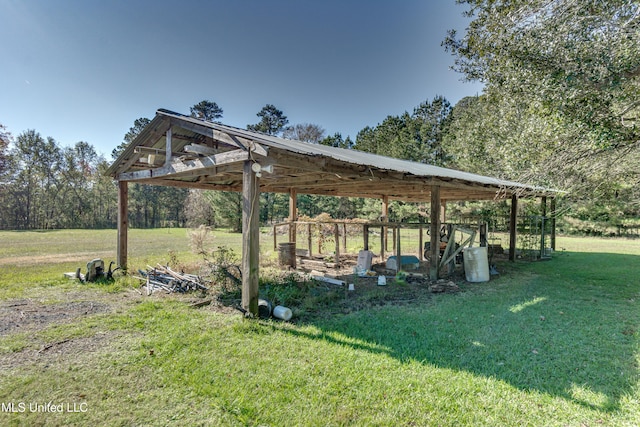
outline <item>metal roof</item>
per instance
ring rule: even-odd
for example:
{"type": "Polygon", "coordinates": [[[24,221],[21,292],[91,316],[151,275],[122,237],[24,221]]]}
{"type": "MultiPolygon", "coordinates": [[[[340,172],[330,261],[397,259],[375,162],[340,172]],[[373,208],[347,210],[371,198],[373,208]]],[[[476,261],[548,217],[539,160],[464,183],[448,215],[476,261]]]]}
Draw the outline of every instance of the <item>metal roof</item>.
{"type": "Polygon", "coordinates": [[[273,173],[263,173],[260,182],[261,191],[274,192],[288,192],[293,188],[300,194],[323,194],[339,196],[382,197],[411,201],[429,201],[431,185],[441,186],[441,198],[447,200],[473,200],[509,197],[514,194],[529,196],[555,196],[558,191],[501,179],[349,149],[345,149],[281,138],[217,123],[208,122],[160,108],[152,121],[110,166],[107,173],[116,179],[151,184],[239,191],[242,185],[242,159],[273,166],[273,173]],[[167,132],[171,128],[171,154],[164,164],[155,163],[159,159],[166,158],[167,144],[167,132]]]}

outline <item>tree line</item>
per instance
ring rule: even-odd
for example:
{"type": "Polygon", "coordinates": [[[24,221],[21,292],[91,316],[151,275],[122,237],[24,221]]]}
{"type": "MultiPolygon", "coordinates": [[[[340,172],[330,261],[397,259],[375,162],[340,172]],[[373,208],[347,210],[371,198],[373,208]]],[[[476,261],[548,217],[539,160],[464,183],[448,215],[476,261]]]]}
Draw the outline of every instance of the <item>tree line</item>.
{"type": "MultiPolygon", "coordinates": [[[[452,106],[443,95],[417,105],[412,111],[389,116],[377,125],[363,128],[353,140],[338,133],[329,136],[319,124],[305,123],[290,125],[286,114],[270,103],[257,113],[258,121],[245,128],[297,140],[375,153],[568,191],[558,203],[562,211],[580,220],[620,224],[637,222],[640,215],[640,123],[640,4],[631,0],[613,0],[606,2],[591,0],[460,0],[472,21],[464,35],[451,30],[441,44],[454,56],[455,68],[465,79],[483,82],[485,87],[481,95],[464,98],[452,106]]],[[[114,227],[116,223],[116,188],[111,179],[102,175],[110,161],[98,155],[88,142],[78,142],[74,147],[60,147],[55,140],[30,129],[13,138],[4,127],[0,127],[0,228],[22,229],[80,227],[114,227]]],[[[133,227],[178,226],[204,224],[240,229],[240,194],[136,185],[130,188],[130,222],[133,227]]],[[[334,218],[377,217],[380,212],[380,200],[298,195],[299,215],[313,217],[326,211],[334,218]]],[[[262,193],[260,219],[264,223],[280,220],[288,215],[287,195],[262,193]]],[[[214,122],[223,118],[223,109],[206,99],[190,108],[191,116],[214,122]]],[[[392,220],[421,220],[421,206],[396,202],[390,206],[392,220]]],[[[115,158],[151,120],[139,117],[111,156],[115,158]]],[[[486,204],[463,203],[452,206],[453,211],[481,214],[487,210],[486,204]]],[[[506,208],[498,204],[493,211],[506,208]]]]}

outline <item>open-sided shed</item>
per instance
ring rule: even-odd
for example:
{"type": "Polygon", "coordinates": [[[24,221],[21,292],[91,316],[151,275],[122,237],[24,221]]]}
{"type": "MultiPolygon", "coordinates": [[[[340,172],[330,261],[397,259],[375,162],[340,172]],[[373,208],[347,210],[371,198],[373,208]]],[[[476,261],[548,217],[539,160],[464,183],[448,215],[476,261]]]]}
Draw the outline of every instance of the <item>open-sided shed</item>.
{"type": "Polygon", "coordinates": [[[389,200],[429,202],[431,207],[430,224],[431,234],[431,277],[437,279],[440,220],[440,210],[442,201],[511,199],[512,209],[510,257],[515,258],[515,216],[518,197],[554,197],[554,191],[515,182],[357,151],[286,139],[201,120],[166,110],[159,109],[155,117],[110,166],[107,173],[119,182],[118,265],[127,266],[127,218],[128,182],[145,184],[243,192],[242,307],[252,313],[257,313],[258,293],[259,238],[258,217],[260,192],[288,193],[290,197],[290,218],[296,218],[296,194],[313,194],[375,198],[383,199],[382,216],[386,216],[389,200]]]}

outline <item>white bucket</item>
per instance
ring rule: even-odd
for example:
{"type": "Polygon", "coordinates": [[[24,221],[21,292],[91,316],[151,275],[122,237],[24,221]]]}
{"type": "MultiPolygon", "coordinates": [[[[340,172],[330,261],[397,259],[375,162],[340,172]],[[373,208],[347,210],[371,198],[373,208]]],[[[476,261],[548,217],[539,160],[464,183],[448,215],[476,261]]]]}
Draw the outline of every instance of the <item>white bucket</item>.
{"type": "Polygon", "coordinates": [[[282,306],[279,305],[275,307],[274,308],[272,313],[274,317],[287,321],[291,319],[292,315],[292,311],[289,308],[282,306]]]}
{"type": "Polygon", "coordinates": [[[490,277],[488,259],[487,247],[468,247],[463,249],[463,261],[466,279],[469,282],[484,282],[489,281],[490,277]]]}
{"type": "Polygon", "coordinates": [[[386,276],[382,275],[378,276],[378,283],[377,281],[378,286],[386,286],[386,276]]]}

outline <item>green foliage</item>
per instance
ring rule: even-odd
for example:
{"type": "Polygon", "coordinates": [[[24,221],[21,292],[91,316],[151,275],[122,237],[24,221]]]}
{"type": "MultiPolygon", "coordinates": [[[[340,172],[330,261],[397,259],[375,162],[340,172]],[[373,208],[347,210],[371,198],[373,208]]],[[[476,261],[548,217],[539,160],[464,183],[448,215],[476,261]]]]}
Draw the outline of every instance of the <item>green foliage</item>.
{"type": "Polygon", "coordinates": [[[301,305],[308,295],[309,291],[313,286],[313,283],[304,279],[301,275],[295,272],[290,273],[278,271],[271,271],[267,270],[261,274],[259,282],[260,296],[270,301],[274,305],[282,305],[288,307],[296,307],[301,305]]]}
{"type": "Polygon", "coordinates": [[[443,96],[437,96],[430,102],[424,102],[414,109],[413,115],[406,112],[399,116],[389,116],[380,124],[374,128],[366,127],[358,133],[355,146],[358,150],[409,160],[437,165],[445,165],[448,161],[448,156],[442,143],[445,134],[450,120],[451,105],[443,96]]]}
{"type": "Polygon", "coordinates": [[[283,130],[288,123],[288,120],[284,113],[271,104],[266,104],[257,115],[261,120],[256,124],[251,124],[247,125],[247,129],[249,130],[261,132],[271,135],[277,135],[283,130]]]}
{"type": "Polygon", "coordinates": [[[328,136],[318,142],[322,145],[330,146],[340,148],[351,149],[355,147],[355,142],[351,140],[351,139],[348,135],[346,139],[343,138],[341,133],[337,132],[334,135],[328,136]]]}
{"type": "Polygon", "coordinates": [[[151,121],[150,119],[142,117],[144,118],[139,118],[134,121],[134,124],[125,135],[122,143],[112,151],[111,155],[114,160],[118,158],[118,157],[124,150],[137,136],[151,121]]]}
{"type": "Polygon", "coordinates": [[[190,108],[191,117],[194,117],[199,119],[211,122],[215,122],[223,116],[223,111],[216,102],[209,101],[207,100],[203,100],[190,108]]]}
{"type": "MultiPolygon", "coordinates": [[[[502,1],[464,0],[472,21],[462,38],[452,31],[443,44],[456,56],[456,69],[469,78],[486,83],[485,94],[475,101],[464,100],[455,108],[453,131],[449,138],[459,166],[478,170],[484,163],[494,175],[567,189],[581,204],[596,199],[607,202],[617,185],[636,187],[640,183],[635,166],[640,158],[638,147],[640,131],[637,120],[639,109],[640,79],[640,5],[632,0],[598,1],[585,0],[575,1],[502,1]]],[[[638,206],[637,193],[628,200],[638,206]]]]}
{"type": "Polygon", "coordinates": [[[235,232],[242,232],[242,194],[237,192],[215,191],[205,192],[205,196],[209,202],[213,209],[214,223],[218,226],[231,228],[235,232]]]}
{"type": "Polygon", "coordinates": [[[233,249],[225,246],[219,246],[209,254],[205,254],[205,260],[208,266],[208,271],[204,274],[208,281],[211,281],[219,291],[222,298],[240,298],[241,294],[242,282],[239,257],[233,249]]]}

